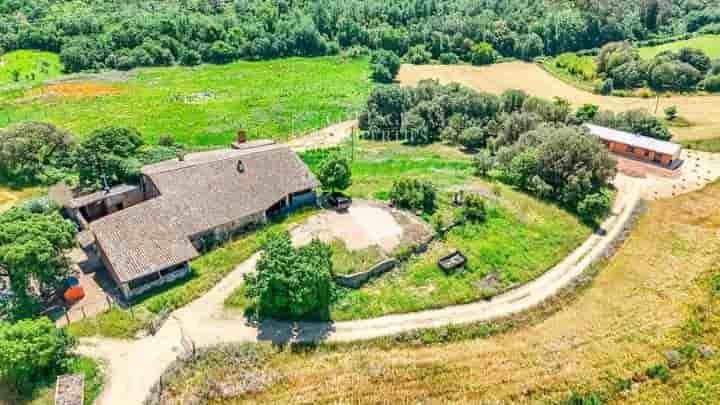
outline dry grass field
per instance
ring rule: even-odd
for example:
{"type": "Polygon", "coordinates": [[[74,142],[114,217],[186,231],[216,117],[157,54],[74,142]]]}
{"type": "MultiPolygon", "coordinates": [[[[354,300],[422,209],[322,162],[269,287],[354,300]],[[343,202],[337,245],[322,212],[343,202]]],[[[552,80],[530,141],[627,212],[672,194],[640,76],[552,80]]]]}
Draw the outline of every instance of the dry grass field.
{"type": "MultiPolygon", "coordinates": [[[[225,403],[299,403],[307,404],[350,403],[542,403],[567,398],[571,392],[604,391],[630,381],[634,388],[617,402],[654,403],[713,403],[698,401],[671,382],[687,371],[677,371],[667,385],[644,377],[648,367],[664,363],[663,351],[688,343],[686,329],[690,318],[690,304],[707,303],[706,290],[697,280],[716,266],[720,244],[720,212],[716,206],[720,194],[720,182],[701,191],[673,199],[652,202],[635,230],[610,263],[602,268],[590,287],[573,298],[567,297],[558,312],[518,329],[489,338],[415,347],[397,346],[388,350],[369,345],[296,354],[282,353],[271,356],[266,370],[275,377],[271,385],[258,393],[225,403]]],[[[225,365],[221,362],[185,375],[183,381],[198,381],[210,377],[222,380],[225,365]]],[[[715,326],[710,335],[702,334],[698,338],[717,345],[719,332],[715,326]]],[[[183,384],[179,391],[193,390],[194,384],[183,384]]]]}
{"type": "MultiPolygon", "coordinates": [[[[639,108],[654,111],[657,99],[629,98],[596,95],[576,88],[556,78],[535,64],[520,62],[511,62],[482,67],[463,65],[403,65],[397,78],[404,85],[413,85],[423,79],[437,79],[444,83],[456,82],[481,90],[498,94],[510,88],[516,88],[524,90],[530,94],[546,98],[561,97],[568,99],[575,106],[591,103],[613,111],[622,111],[639,108]]],[[[657,111],[661,116],[665,107],[673,105],[677,106],[681,116],[693,123],[693,126],[682,128],[671,128],[677,140],[690,140],[720,138],[720,96],[675,96],[661,99],[657,111]]]]}
{"type": "Polygon", "coordinates": [[[39,193],[39,190],[36,188],[28,188],[17,190],[5,187],[0,185],[0,213],[9,209],[17,203],[21,201],[32,197],[39,193]]]}

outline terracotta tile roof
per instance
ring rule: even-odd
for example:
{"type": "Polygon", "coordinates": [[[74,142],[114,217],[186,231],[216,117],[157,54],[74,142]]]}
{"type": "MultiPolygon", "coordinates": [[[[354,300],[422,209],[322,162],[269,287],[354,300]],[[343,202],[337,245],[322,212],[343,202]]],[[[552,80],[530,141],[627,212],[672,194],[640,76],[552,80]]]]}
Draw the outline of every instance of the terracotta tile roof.
{"type": "Polygon", "coordinates": [[[307,167],[291,149],[283,145],[266,145],[242,150],[230,149],[190,154],[182,162],[176,159],[144,167],[142,172],[150,178],[160,192],[160,196],[93,222],[91,226],[99,244],[122,282],[126,282],[197,257],[198,253],[189,241],[189,237],[211,230],[217,227],[251,215],[263,212],[289,194],[317,187],[319,183],[307,167]],[[238,170],[239,161],[244,164],[244,173],[238,170]]]}
{"type": "Polygon", "coordinates": [[[628,132],[617,130],[611,128],[603,127],[591,124],[585,124],[592,134],[606,141],[615,142],[673,156],[676,156],[682,149],[681,145],[674,143],[660,140],[645,136],[633,134],[628,132]]]}

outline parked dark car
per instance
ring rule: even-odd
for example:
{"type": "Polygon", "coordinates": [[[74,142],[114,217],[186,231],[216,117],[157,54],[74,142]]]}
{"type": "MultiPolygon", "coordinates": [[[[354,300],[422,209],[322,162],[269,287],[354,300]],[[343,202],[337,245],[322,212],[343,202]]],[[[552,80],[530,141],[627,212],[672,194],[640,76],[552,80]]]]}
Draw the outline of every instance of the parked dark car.
{"type": "Polygon", "coordinates": [[[344,211],[348,210],[352,203],[352,199],[340,193],[332,193],[327,196],[327,201],[330,206],[337,211],[344,211]]]}

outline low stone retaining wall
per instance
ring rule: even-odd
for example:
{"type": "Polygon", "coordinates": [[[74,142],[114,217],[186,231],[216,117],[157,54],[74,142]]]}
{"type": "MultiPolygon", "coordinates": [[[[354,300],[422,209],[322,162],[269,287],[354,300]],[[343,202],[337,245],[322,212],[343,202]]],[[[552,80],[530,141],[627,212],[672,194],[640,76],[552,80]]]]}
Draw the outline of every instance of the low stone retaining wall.
{"type": "Polygon", "coordinates": [[[400,263],[395,259],[388,259],[371,267],[369,270],[348,275],[344,275],[336,276],[335,280],[338,285],[349,288],[360,288],[370,279],[393,269],[400,263]]]}

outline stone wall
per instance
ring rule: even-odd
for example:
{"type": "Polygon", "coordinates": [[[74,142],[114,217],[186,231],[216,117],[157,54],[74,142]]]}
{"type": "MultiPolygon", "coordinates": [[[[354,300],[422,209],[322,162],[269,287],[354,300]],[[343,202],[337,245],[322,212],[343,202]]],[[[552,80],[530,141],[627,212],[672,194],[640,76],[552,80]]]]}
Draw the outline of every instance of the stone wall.
{"type": "Polygon", "coordinates": [[[398,260],[390,258],[373,266],[367,271],[356,273],[349,275],[337,275],[335,280],[338,285],[349,288],[360,288],[369,280],[395,268],[399,264],[398,260]]]}
{"type": "Polygon", "coordinates": [[[122,289],[126,296],[126,298],[131,298],[142,294],[152,289],[188,276],[192,270],[187,262],[184,266],[173,272],[165,276],[161,277],[159,272],[157,273],[158,279],[131,290],[126,283],[122,285],[122,289]]]}

